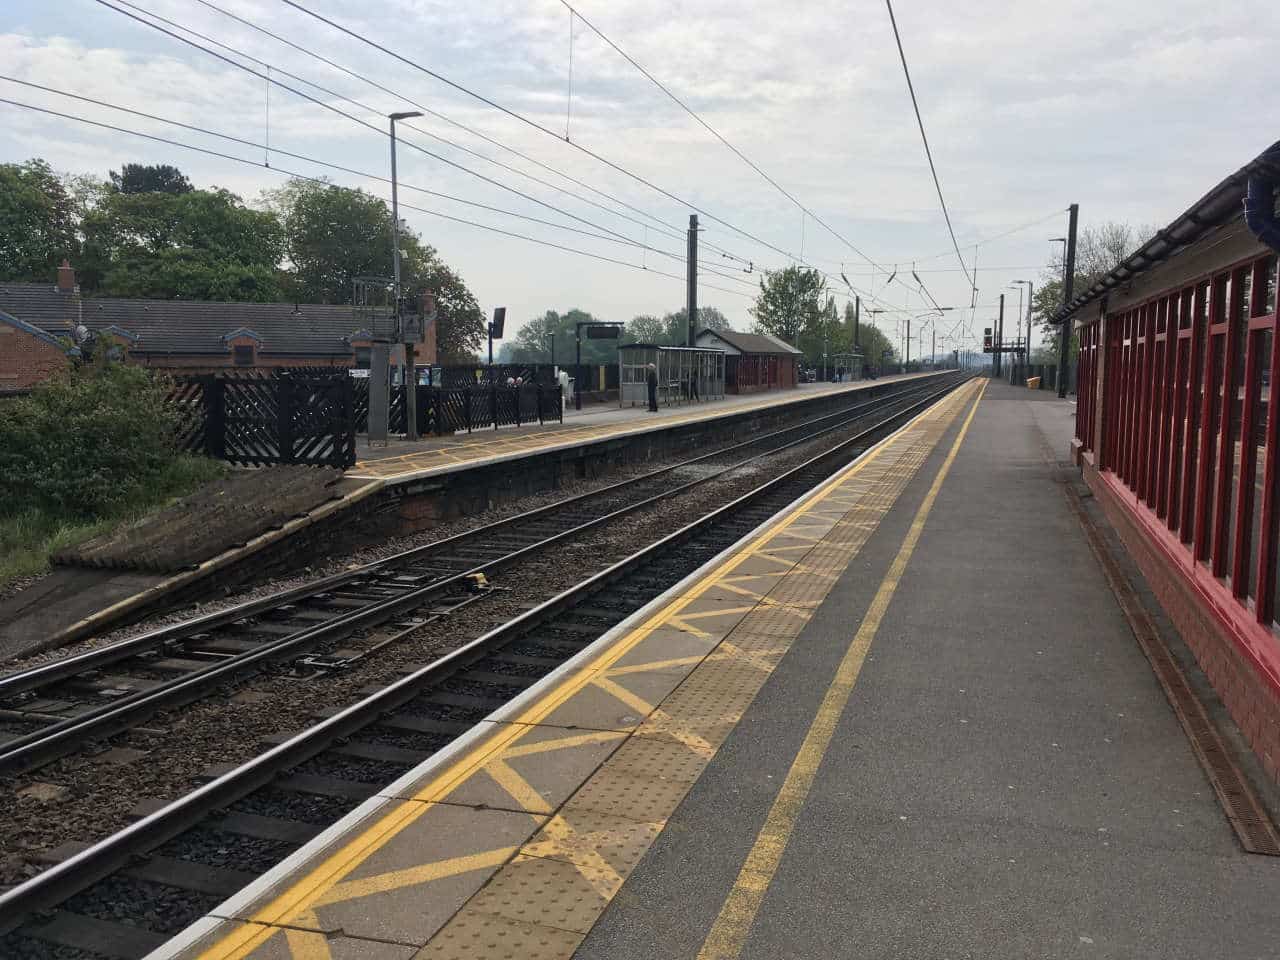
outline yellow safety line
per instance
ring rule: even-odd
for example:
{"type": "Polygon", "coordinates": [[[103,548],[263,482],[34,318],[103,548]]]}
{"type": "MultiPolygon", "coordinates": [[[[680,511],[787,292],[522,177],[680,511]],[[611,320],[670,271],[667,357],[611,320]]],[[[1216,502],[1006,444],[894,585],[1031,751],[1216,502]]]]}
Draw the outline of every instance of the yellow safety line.
{"type": "Polygon", "coordinates": [[[501,723],[496,733],[476,743],[411,798],[401,802],[339,848],[252,915],[249,922],[238,927],[198,954],[196,960],[236,960],[247,956],[284,928],[278,925],[314,907],[333,886],[432,808],[430,803],[450,793],[529,731],[527,726],[540,723],[582,689],[604,675],[633,648],[747,560],[829,497],[847,478],[864,470],[905,436],[909,423],[875,445],[853,464],[824,481],[808,501],[777,524],[760,533],[745,547],[687,592],[681,594],[639,626],[616,639],[608,650],[565,678],[514,719],[501,723]]]}
{"type": "MultiPolygon", "coordinates": [[[[732,406],[706,417],[701,411],[688,411],[652,420],[639,420],[613,424],[583,425],[545,430],[541,433],[507,437],[490,437],[474,440],[460,440],[450,448],[435,448],[389,457],[358,461],[350,471],[353,476],[365,474],[383,464],[402,462],[399,468],[387,475],[393,478],[403,473],[412,473],[440,466],[418,459],[442,455],[448,456],[458,464],[481,460],[496,455],[485,448],[496,444],[524,452],[532,452],[543,448],[581,439],[603,439],[625,432],[643,430],[646,426],[655,424],[662,428],[703,420],[712,420],[719,416],[751,412],[841,393],[856,394],[861,390],[830,390],[799,398],[778,398],[732,406]],[[445,449],[455,449],[461,447],[480,451],[476,455],[445,453],[445,449]]],[[[912,379],[908,377],[900,377],[886,382],[912,379]]]]}
{"type": "Polygon", "coordinates": [[[965,438],[986,387],[984,382],[962,427],[913,520],[912,524],[839,666],[781,788],[731,890],[698,955],[698,960],[734,960],[739,956],[788,843],[791,834],[861,670],[870,647],[914,551],[937,496],[965,438]]]}

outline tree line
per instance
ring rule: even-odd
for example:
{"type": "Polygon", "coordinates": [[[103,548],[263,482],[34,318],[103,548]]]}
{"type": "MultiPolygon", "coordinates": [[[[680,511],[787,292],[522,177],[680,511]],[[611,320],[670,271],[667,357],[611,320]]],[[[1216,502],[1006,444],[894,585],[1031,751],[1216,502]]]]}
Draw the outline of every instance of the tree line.
{"type": "MultiPolygon", "coordinates": [[[[391,214],[382,200],[361,190],[296,178],[263,193],[253,205],[223,188],[199,189],[176,166],[131,164],[101,176],[59,174],[41,159],[0,166],[0,281],[51,282],[63,257],[73,261],[83,293],[93,296],[229,301],[350,304],[354,277],[391,275],[391,214]]],[[[809,365],[818,367],[825,349],[828,356],[853,351],[853,307],[847,303],[842,315],[820,272],[795,266],[763,273],[751,313],[754,332],[769,333],[802,350],[809,365]]],[[[445,363],[471,360],[484,345],[487,318],[462,278],[412,231],[401,231],[402,277],[406,290],[429,290],[437,296],[439,355],[445,363]]],[[[561,313],[552,310],[525,323],[500,352],[503,359],[516,362],[545,362],[554,337],[557,363],[573,360],[575,326],[600,319],[577,308],[561,313]]],[[[662,316],[643,314],[626,321],[621,341],[682,345],[687,341],[687,311],[679,308],[662,316]]],[[[892,344],[871,322],[861,324],[861,349],[870,364],[890,363],[897,359],[892,344]]],[[[618,340],[583,340],[583,362],[608,362],[618,340]]],[[[712,306],[698,309],[698,328],[730,329],[729,320],[712,306]]]]}
{"type": "MultiPolygon", "coordinates": [[[[0,164],[0,281],[51,282],[63,257],[73,261],[83,293],[94,296],[226,301],[351,304],[354,277],[390,277],[392,224],[385,202],[363,191],[294,178],[278,189],[265,191],[254,206],[224,188],[197,189],[179,169],[166,165],[127,164],[104,179],[89,175],[59,175],[42,159],[17,164],[0,164]]],[[[445,363],[472,357],[485,334],[485,314],[461,277],[412,231],[401,231],[402,275],[405,290],[430,290],[436,295],[440,354],[445,363]]]]}

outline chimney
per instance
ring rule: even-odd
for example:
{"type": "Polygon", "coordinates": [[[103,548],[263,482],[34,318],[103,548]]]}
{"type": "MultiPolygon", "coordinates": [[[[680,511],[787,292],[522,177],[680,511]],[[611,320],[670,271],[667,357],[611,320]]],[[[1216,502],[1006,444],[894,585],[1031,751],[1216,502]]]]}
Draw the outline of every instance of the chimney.
{"type": "Polygon", "coordinates": [[[57,272],[57,287],[59,291],[66,293],[74,293],[76,289],[76,275],[68,260],[64,259],[57,272]]]}

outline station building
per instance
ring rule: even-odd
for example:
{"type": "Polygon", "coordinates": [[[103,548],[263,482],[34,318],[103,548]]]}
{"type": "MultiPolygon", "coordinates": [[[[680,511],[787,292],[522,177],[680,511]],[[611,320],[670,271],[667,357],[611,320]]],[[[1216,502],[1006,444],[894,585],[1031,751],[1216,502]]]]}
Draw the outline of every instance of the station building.
{"type": "Polygon", "coordinates": [[[1079,402],[1073,454],[1094,494],[1271,777],[1280,782],[1280,627],[1277,623],[1280,543],[1280,419],[1270,405],[1270,391],[1280,378],[1280,339],[1277,335],[1277,251],[1280,247],[1275,188],[1280,181],[1280,144],[1275,145],[1213,188],[1110,273],[1076,296],[1055,319],[1070,324],[1079,340],[1079,402]]]}
{"type": "Polygon", "coordinates": [[[717,349],[725,351],[725,388],[728,393],[739,394],[795,387],[798,383],[802,351],[771,335],[742,333],[736,331],[703,329],[697,334],[696,343],[698,347],[717,349]]]}
{"type": "MultiPolygon", "coordinates": [[[[107,336],[126,362],[179,374],[199,374],[249,368],[309,367],[368,368],[373,335],[349,305],[222,302],[82,297],[72,267],[64,261],[55,284],[0,283],[0,393],[26,390],[65,369],[81,354],[77,344],[87,335],[107,336]]],[[[436,332],[433,324],[417,352],[419,365],[431,365],[436,359],[436,332]]]]}

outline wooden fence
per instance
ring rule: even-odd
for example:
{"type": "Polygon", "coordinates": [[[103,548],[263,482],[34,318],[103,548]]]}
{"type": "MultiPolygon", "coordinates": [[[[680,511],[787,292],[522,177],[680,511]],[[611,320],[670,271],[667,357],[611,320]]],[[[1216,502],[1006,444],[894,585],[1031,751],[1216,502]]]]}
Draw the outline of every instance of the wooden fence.
{"type": "Polygon", "coordinates": [[[335,376],[292,372],[266,377],[252,374],[176,376],[169,400],[180,412],[179,443],[182,449],[245,465],[306,464],[344,468],[355,463],[354,392],[351,380],[344,370],[335,376]]]}

